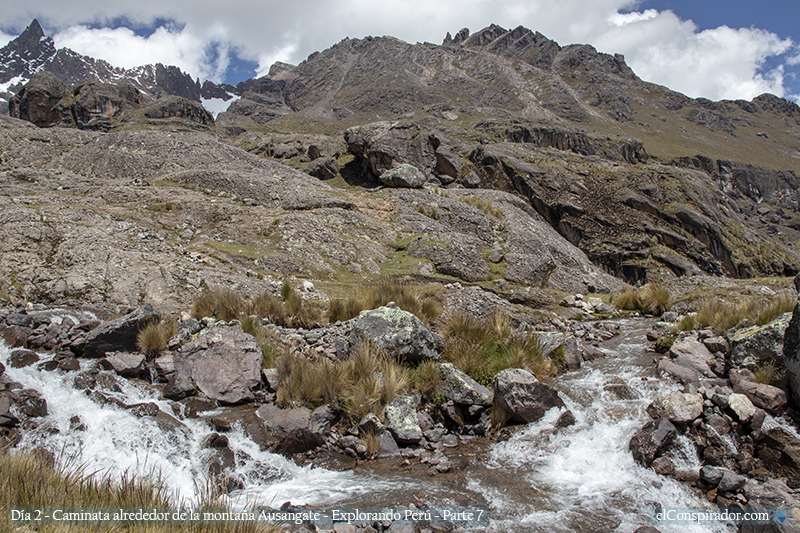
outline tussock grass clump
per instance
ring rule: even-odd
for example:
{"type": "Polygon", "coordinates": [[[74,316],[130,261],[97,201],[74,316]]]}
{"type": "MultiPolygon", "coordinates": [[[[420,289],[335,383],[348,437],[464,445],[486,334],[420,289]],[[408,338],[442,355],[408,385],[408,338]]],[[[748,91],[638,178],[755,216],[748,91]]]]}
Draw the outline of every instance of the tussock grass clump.
{"type": "Polygon", "coordinates": [[[642,303],[639,294],[639,292],[633,289],[629,289],[624,293],[620,294],[613,298],[613,304],[618,308],[624,310],[638,311],[642,309],[642,303]]]}
{"type": "Polygon", "coordinates": [[[191,313],[194,318],[214,317],[220,320],[229,321],[236,319],[243,315],[254,314],[267,318],[271,323],[286,327],[296,328],[300,327],[308,329],[314,326],[321,318],[320,308],[305,301],[288,283],[284,283],[281,290],[281,299],[267,290],[252,299],[244,299],[235,292],[228,290],[215,290],[204,292],[193,303],[191,313]]]}
{"type": "Polygon", "coordinates": [[[657,282],[650,282],[644,287],[638,290],[631,289],[613,298],[613,304],[618,308],[623,310],[638,311],[645,313],[656,315],[661,315],[668,309],[671,299],[669,292],[663,285],[657,282]]]}
{"type": "Polygon", "coordinates": [[[365,445],[367,449],[367,455],[370,456],[377,454],[380,450],[380,444],[379,437],[376,433],[368,432],[360,436],[365,445]]]}
{"type": "Polygon", "coordinates": [[[437,363],[432,360],[421,362],[412,372],[411,379],[412,386],[425,396],[430,396],[436,393],[442,382],[441,375],[437,363]]]}
{"type": "Polygon", "coordinates": [[[356,317],[363,310],[375,309],[394,301],[398,307],[415,315],[427,325],[431,325],[441,314],[441,305],[436,297],[429,295],[422,295],[409,284],[401,280],[390,278],[384,278],[371,285],[359,293],[344,300],[332,300],[329,307],[328,319],[331,323],[339,320],[344,321],[356,317]]]}
{"type": "Polygon", "coordinates": [[[788,312],[792,313],[798,300],[792,295],[783,293],[765,303],[759,307],[756,322],[760,325],[766,325],[781,315],[788,312]]]}
{"type": "Polygon", "coordinates": [[[662,284],[655,282],[649,282],[640,292],[640,296],[642,304],[642,309],[649,314],[660,315],[667,311],[671,298],[669,292],[662,284]]]}
{"type": "Polygon", "coordinates": [[[523,368],[529,370],[540,379],[546,379],[554,375],[554,368],[551,362],[544,359],[541,354],[537,338],[512,331],[510,319],[505,313],[498,312],[488,319],[480,320],[469,314],[459,313],[452,315],[444,325],[443,330],[446,342],[446,348],[442,358],[446,361],[451,362],[481,384],[489,386],[498,372],[508,368],[523,368]]]}
{"type": "MultiPolygon", "coordinates": [[[[43,454],[29,451],[11,454],[0,451],[0,485],[3,489],[0,493],[0,514],[6,517],[0,527],[0,531],[14,531],[8,520],[11,508],[141,508],[171,508],[175,506],[163,483],[156,475],[152,480],[125,474],[119,481],[95,474],[90,474],[78,467],[54,467],[43,454]]],[[[176,533],[185,531],[196,532],[278,533],[284,529],[276,525],[237,524],[184,525],[176,526],[159,525],[135,526],[47,526],[37,525],[34,529],[40,532],[141,530],[155,533],[166,532],[176,533]]],[[[224,498],[205,496],[204,506],[225,508],[224,498]]],[[[29,531],[24,526],[18,531],[29,531]]]]}
{"type": "Polygon", "coordinates": [[[760,363],[754,372],[756,382],[758,383],[772,385],[780,382],[783,378],[785,373],[783,367],[778,365],[774,360],[769,361],[764,361],[760,363]]]}
{"type": "Polygon", "coordinates": [[[375,350],[367,343],[362,343],[355,347],[351,357],[343,361],[332,362],[322,357],[312,362],[300,355],[294,354],[280,357],[277,362],[279,384],[276,401],[283,406],[304,405],[314,407],[327,403],[343,409],[353,420],[357,421],[370,412],[380,417],[385,406],[412,384],[412,371],[381,352],[375,350]]]}
{"type": "Polygon", "coordinates": [[[439,220],[440,216],[438,210],[438,209],[435,205],[427,206],[420,204],[415,204],[414,206],[415,210],[431,219],[435,220],[439,220]]]}
{"type": "Polygon", "coordinates": [[[474,207],[484,213],[499,219],[503,218],[503,213],[501,209],[489,201],[473,196],[464,195],[460,197],[461,201],[474,207]]]}
{"type": "Polygon", "coordinates": [[[791,294],[783,294],[767,300],[761,299],[750,299],[738,302],[725,302],[717,298],[706,300],[701,306],[695,318],[696,323],[701,327],[710,327],[721,333],[740,324],[744,326],[759,325],[765,325],[784,313],[793,311],[796,301],[791,294]]]}
{"type": "Polygon", "coordinates": [[[156,356],[162,353],[167,347],[169,341],[177,332],[177,325],[175,321],[167,321],[162,323],[152,322],[140,330],[137,335],[137,346],[142,352],[148,356],[156,356]]]}
{"type": "Polygon", "coordinates": [[[238,317],[244,311],[244,301],[238,293],[227,289],[216,289],[202,293],[193,303],[191,310],[191,314],[194,318],[199,319],[206,317],[214,317],[220,320],[229,321],[238,317]]]}

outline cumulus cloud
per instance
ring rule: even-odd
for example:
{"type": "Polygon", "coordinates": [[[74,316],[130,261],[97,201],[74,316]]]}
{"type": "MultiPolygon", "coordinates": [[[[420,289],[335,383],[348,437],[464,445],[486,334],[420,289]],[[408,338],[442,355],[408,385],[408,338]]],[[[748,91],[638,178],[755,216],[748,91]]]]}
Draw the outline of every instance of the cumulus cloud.
{"type": "Polygon", "coordinates": [[[659,12],[649,10],[643,13],[618,14],[608,17],[611,25],[608,31],[596,37],[595,44],[599,49],[624,53],[627,62],[641,78],[664,85],[693,97],[705,96],[712,99],[733,98],[751,98],[765,92],[784,95],[782,65],[766,72],[762,70],[768,58],[782,55],[792,49],[793,43],[767,31],[751,28],[732,29],[726,26],[701,31],[690,21],[682,21],[671,11],[659,12]]]}
{"type": "Polygon", "coordinates": [[[507,0],[498,3],[492,0],[385,0],[378,4],[371,0],[307,0],[303,2],[285,2],[281,0],[242,0],[228,4],[212,0],[124,0],[101,3],[92,0],[33,0],[12,3],[4,9],[5,23],[20,31],[35,15],[49,33],[56,33],[56,43],[124,67],[154,62],[177,65],[194,76],[220,82],[233,55],[258,63],[257,73],[265,74],[274,61],[298,63],[315,51],[325,49],[345,37],[360,38],[369,35],[391,35],[409,42],[427,41],[440,43],[445,34],[467,26],[474,32],[494,22],[509,29],[522,24],[563,44],[590,43],[606,53],[623,53],[631,66],[641,78],[696,96],[712,98],[750,98],[766,90],[783,96],[788,92],[785,86],[790,73],[779,65],[765,71],[767,59],[782,58],[777,62],[790,66],[800,64],[800,55],[792,42],[755,28],[732,29],[724,26],[701,31],[690,21],[682,20],[671,11],[629,11],[640,3],[636,0],[507,0]],[[175,21],[176,27],[163,25],[144,37],[119,25],[140,29],[164,20],[175,21]]]}

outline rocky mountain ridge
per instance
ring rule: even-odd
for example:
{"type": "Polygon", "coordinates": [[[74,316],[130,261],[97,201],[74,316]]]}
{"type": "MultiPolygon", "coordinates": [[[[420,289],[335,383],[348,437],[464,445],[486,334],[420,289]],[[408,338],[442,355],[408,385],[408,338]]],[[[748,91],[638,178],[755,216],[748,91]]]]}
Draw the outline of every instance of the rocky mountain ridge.
{"type": "MultiPolygon", "coordinates": [[[[111,84],[129,83],[148,97],[155,99],[161,96],[173,95],[199,101],[204,90],[199,80],[195,80],[175,66],[166,66],[160,63],[125,69],[113,66],[106,61],[79,54],[67,48],[56,49],[53,39],[45,35],[38,21],[34,19],[22,34],[0,50],[0,111],[7,109],[9,100],[39,71],[49,72],[68,85],[72,85],[87,81],[111,84]]],[[[231,95],[206,81],[206,92],[229,100],[231,95]]]]}

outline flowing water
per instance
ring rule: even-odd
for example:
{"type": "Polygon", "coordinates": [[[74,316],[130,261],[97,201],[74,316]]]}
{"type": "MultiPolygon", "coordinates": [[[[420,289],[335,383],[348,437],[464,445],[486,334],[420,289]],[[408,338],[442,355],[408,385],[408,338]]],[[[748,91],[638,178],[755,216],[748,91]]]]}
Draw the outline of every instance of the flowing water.
{"type": "MultiPolygon", "coordinates": [[[[347,472],[335,472],[319,468],[301,467],[280,456],[261,450],[239,430],[227,435],[237,463],[235,474],[245,481],[245,489],[232,494],[234,505],[241,507],[254,503],[276,507],[285,502],[325,508],[332,506],[401,506],[411,504],[481,506],[490,508],[490,531],[611,531],[630,532],[649,522],[648,506],[655,502],[666,507],[702,507],[706,505],[685,485],[635,464],[628,449],[628,440],[649,418],[644,410],[654,397],[678,388],[653,376],[652,354],[645,354],[644,333],[650,324],[640,320],[624,320],[621,334],[603,346],[609,357],[585,364],[580,370],[560,376],[553,383],[576,418],[576,425],[556,430],[553,425],[563,410],[553,409],[541,420],[515,433],[510,439],[476,450],[471,464],[461,472],[430,477],[424,469],[376,463],[347,472]]],[[[26,433],[22,446],[43,446],[91,471],[117,476],[127,473],[159,476],[181,503],[195,503],[203,490],[206,451],[200,445],[211,430],[201,420],[184,420],[188,431],[164,432],[151,417],[140,418],[114,405],[100,406],[72,386],[74,373],[40,372],[31,367],[16,370],[7,366],[6,374],[26,387],[39,390],[47,401],[49,414],[41,428],[26,433]],[[73,430],[75,416],[79,416],[85,430],[73,430]]],[[[165,413],[172,409],[149,389],[120,379],[121,391],[115,394],[127,404],[154,400],[165,413]]],[[[673,457],[678,469],[697,470],[701,466],[688,440],[679,438],[673,457]]],[[[674,531],[727,531],[723,526],[696,528],[677,526],[674,531]]],[[[0,345],[0,361],[6,362],[9,349],[0,345]]],[[[665,533],[671,528],[658,526],[665,533]]]]}

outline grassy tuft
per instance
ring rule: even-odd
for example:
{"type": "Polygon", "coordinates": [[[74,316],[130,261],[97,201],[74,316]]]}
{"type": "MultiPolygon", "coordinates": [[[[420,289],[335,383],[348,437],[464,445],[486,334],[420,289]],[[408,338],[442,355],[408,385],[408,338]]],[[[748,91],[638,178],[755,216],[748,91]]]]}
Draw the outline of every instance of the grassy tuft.
{"type": "Polygon", "coordinates": [[[777,365],[775,361],[764,361],[759,364],[754,373],[756,382],[763,384],[773,385],[780,382],[783,378],[785,373],[783,368],[777,365]]]}
{"type": "Polygon", "coordinates": [[[411,377],[411,383],[419,392],[426,396],[430,396],[436,392],[441,384],[441,374],[437,363],[432,360],[421,362],[413,371],[411,377]]]}
{"type": "Polygon", "coordinates": [[[371,432],[367,432],[360,437],[364,443],[367,449],[367,456],[372,456],[376,454],[380,451],[380,446],[379,435],[371,432]]]}
{"type": "Polygon", "coordinates": [[[523,368],[529,370],[540,379],[547,379],[554,374],[553,365],[542,356],[539,347],[538,338],[513,332],[509,318],[506,314],[498,312],[489,319],[479,320],[471,315],[463,313],[452,314],[443,327],[446,345],[443,357],[445,361],[451,362],[481,384],[488,386],[499,371],[509,368],[523,368]]]}
{"type": "Polygon", "coordinates": [[[398,307],[415,315],[427,325],[431,325],[441,314],[441,306],[438,298],[428,295],[420,295],[418,290],[402,280],[388,278],[384,278],[371,285],[359,293],[344,300],[331,300],[328,312],[328,321],[333,322],[339,320],[344,321],[356,317],[363,310],[375,309],[393,301],[398,307]]]}
{"type": "Polygon", "coordinates": [[[265,368],[273,368],[277,357],[285,351],[282,343],[278,335],[264,327],[260,318],[255,315],[243,315],[239,319],[241,329],[255,338],[261,348],[262,354],[262,366],[265,368]]]}
{"type": "MultiPolygon", "coordinates": [[[[162,482],[158,479],[139,478],[126,474],[118,481],[96,474],[88,474],[80,468],[55,467],[40,453],[25,451],[11,455],[0,451],[0,485],[3,489],[0,493],[0,514],[9,518],[11,508],[168,508],[175,505],[162,482]]],[[[284,530],[280,526],[239,523],[234,525],[228,524],[169,526],[159,525],[138,526],[134,529],[156,533],[167,532],[176,533],[185,531],[211,533],[233,532],[244,533],[277,533],[284,530]]],[[[33,527],[37,532],[92,531],[113,531],[134,530],[129,526],[37,526],[33,527]]],[[[225,508],[224,498],[206,498],[204,505],[225,508]]],[[[12,528],[6,517],[0,527],[0,531],[29,531],[28,527],[12,528]]]]}
{"type": "Polygon", "coordinates": [[[702,327],[710,327],[721,333],[740,324],[747,326],[767,324],[782,314],[793,310],[796,300],[790,294],[783,294],[768,300],[760,299],[750,299],[738,302],[725,302],[717,298],[706,300],[701,306],[695,318],[696,322],[702,327]]]}
{"type": "Polygon", "coordinates": [[[192,303],[191,314],[194,318],[199,319],[206,317],[214,317],[220,320],[229,321],[235,319],[243,312],[244,306],[244,301],[239,294],[233,291],[225,289],[217,289],[204,292],[192,303]]]}
{"type": "Polygon", "coordinates": [[[487,200],[472,196],[465,195],[460,197],[461,201],[474,207],[485,214],[492,216],[500,220],[503,216],[502,210],[487,200]]]}
{"type": "Polygon", "coordinates": [[[153,357],[159,355],[166,349],[170,338],[177,333],[177,325],[175,321],[168,321],[161,323],[151,323],[140,330],[137,335],[137,346],[145,355],[153,357]]]}
{"type": "Polygon", "coordinates": [[[618,308],[623,310],[638,311],[645,313],[656,315],[661,315],[668,309],[671,299],[669,292],[663,285],[657,282],[650,282],[644,287],[638,290],[629,290],[613,298],[613,304],[618,308]]]}

